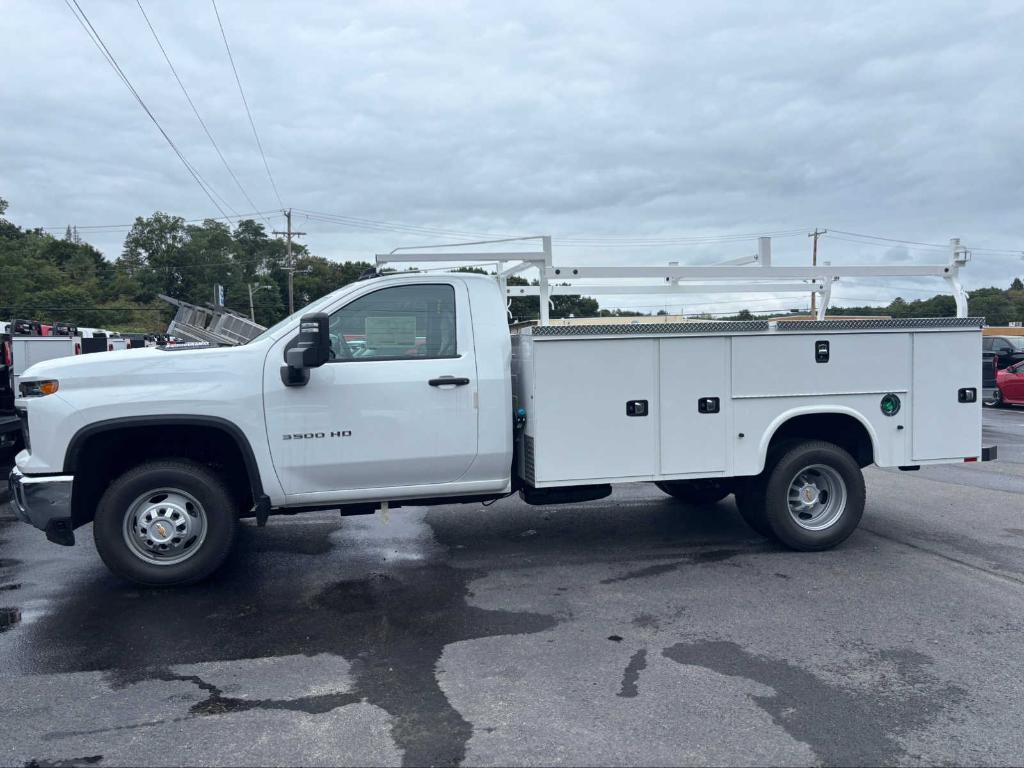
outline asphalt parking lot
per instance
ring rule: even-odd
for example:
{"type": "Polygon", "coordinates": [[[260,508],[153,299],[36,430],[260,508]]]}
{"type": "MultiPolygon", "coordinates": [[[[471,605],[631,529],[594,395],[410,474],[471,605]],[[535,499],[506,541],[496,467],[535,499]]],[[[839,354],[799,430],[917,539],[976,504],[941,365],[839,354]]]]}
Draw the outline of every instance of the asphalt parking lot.
{"type": "Polygon", "coordinates": [[[814,554],[784,552],[745,528],[729,499],[712,508],[688,508],[647,485],[620,487],[610,499],[584,505],[533,509],[515,500],[341,519],[327,513],[271,520],[264,530],[245,525],[230,563],[213,583],[175,591],[147,591],[120,584],[99,562],[86,528],[74,548],[59,548],[22,523],[0,522],[0,606],[13,609],[0,639],[0,763],[13,765],[392,764],[419,765],[604,764],[1021,764],[1024,755],[1024,409],[985,412],[985,442],[999,444],[999,463],[932,467],[916,473],[868,471],[868,508],[860,530],[838,550],[814,554]]]}

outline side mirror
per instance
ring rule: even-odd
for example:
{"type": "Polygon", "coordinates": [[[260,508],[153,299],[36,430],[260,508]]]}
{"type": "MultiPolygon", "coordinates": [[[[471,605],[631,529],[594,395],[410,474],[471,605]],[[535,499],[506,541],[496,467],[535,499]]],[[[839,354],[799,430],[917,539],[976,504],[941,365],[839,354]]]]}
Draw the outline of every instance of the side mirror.
{"type": "Polygon", "coordinates": [[[287,386],[303,386],[308,382],[310,369],[322,366],[330,359],[329,319],[327,313],[312,313],[301,317],[299,331],[295,344],[286,350],[284,357],[285,365],[281,370],[282,381],[287,386]]]}

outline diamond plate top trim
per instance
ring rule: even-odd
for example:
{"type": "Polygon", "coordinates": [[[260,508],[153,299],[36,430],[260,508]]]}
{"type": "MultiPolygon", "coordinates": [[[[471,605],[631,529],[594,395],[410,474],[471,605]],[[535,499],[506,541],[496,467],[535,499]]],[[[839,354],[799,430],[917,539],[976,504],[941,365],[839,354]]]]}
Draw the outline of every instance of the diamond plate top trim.
{"type": "Polygon", "coordinates": [[[777,321],[777,331],[873,330],[896,329],[961,328],[981,328],[984,324],[984,317],[941,317],[939,318],[871,319],[810,321],[777,321]]]}
{"type": "Polygon", "coordinates": [[[769,323],[765,321],[718,321],[720,322],[621,324],[554,326],[536,326],[529,329],[533,337],[616,335],[664,335],[720,333],[742,333],[768,331],[769,323]]]}

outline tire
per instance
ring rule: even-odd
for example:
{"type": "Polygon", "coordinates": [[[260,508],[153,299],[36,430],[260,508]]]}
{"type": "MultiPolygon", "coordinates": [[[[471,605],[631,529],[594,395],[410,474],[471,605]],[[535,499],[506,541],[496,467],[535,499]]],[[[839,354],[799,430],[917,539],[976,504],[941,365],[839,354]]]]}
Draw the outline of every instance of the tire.
{"type": "Polygon", "coordinates": [[[93,530],[97,551],[108,568],[119,577],[142,586],[159,587],[192,584],[208,577],[222,565],[232,546],[237,526],[237,511],[228,488],[211,470],[195,462],[180,460],[162,460],[143,464],[128,471],[112,483],[101,499],[95,515],[93,530]]]}
{"type": "Polygon", "coordinates": [[[759,476],[749,480],[736,490],[735,495],[736,506],[744,522],[758,534],[767,538],[776,538],[767,520],[765,512],[763,485],[759,476]]]}
{"type": "Polygon", "coordinates": [[[764,517],[775,538],[789,548],[800,551],[819,551],[834,547],[850,536],[858,525],[863,514],[866,492],[860,467],[850,454],[836,445],[823,441],[812,440],[798,443],[779,455],[766,472],[763,481],[754,485],[764,487],[764,517]]]}
{"type": "Polygon", "coordinates": [[[696,505],[707,505],[716,503],[727,497],[732,491],[729,485],[716,479],[699,479],[695,480],[661,481],[655,482],[656,486],[665,493],[683,502],[696,505]]]}
{"type": "Polygon", "coordinates": [[[997,387],[991,399],[989,400],[983,401],[983,405],[989,407],[1000,408],[1005,406],[1005,405],[1001,391],[997,387]]]}
{"type": "Polygon", "coordinates": [[[770,470],[784,453],[800,443],[799,438],[785,438],[771,445],[766,456],[765,467],[759,475],[738,479],[735,494],[737,508],[745,523],[761,536],[772,539],[776,538],[767,520],[765,506],[765,499],[767,476],[770,470]]]}

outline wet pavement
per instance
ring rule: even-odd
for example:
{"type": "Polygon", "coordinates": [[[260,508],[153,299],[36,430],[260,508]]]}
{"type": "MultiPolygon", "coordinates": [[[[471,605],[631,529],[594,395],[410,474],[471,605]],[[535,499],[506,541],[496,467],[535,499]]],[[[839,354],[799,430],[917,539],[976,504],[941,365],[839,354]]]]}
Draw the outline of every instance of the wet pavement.
{"type": "Polygon", "coordinates": [[[785,552],[748,531],[730,499],[710,508],[687,507],[647,485],[623,486],[603,502],[535,509],[511,499],[493,504],[413,509],[345,519],[326,513],[272,519],[265,529],[245,524],[230,562],[214,581],[194,588],[163,591],[137,589],[115,580],[99,562],[86,527],[74,548],[56,547],[25,525],[0,521],[0,763],[16,765],[380,764],[384,765],[631,764],[1020,764],[1024,754],[1024,411],[986,412],[986,436],[1000,445],[1000,463],[929,468],[916,473],[868,472],[868,508],[861,529],[837,551],[809,554],[785,552]]]}

